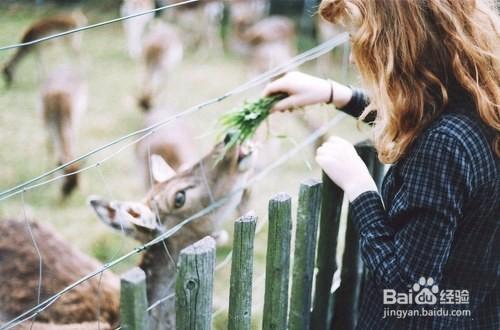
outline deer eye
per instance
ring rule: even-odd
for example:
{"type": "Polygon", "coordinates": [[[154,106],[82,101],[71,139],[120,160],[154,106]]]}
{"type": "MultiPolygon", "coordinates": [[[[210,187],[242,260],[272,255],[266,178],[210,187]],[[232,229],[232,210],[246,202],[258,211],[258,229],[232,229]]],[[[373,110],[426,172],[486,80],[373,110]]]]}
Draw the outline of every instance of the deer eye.
{"type": "Polygon", "coordinates": [[[175,196],[175,199],[174,204],[175,208],[180,208],[185,204],[186,196],[186,195],[185,191],[181,190],[183,191],[178,191],[175,196]]]}

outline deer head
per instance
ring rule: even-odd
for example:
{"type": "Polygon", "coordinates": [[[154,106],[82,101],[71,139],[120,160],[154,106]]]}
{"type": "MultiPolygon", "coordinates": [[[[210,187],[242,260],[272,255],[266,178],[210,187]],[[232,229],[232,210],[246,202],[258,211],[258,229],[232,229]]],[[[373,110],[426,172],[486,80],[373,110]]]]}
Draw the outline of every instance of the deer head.
{"type": "Polygon", "coordinates": [[[168,240],[169,246],[177,251],[203,237],[215,233],[221,221],[234,211],[241,201],[242,193],[241,188],[247,181],[252,169],[254,156],[250,147],[238,145],[226,151],[226,144],[231,138],[227,136],[223,142],[219,143],[211,152],[189,168],[176,172],[159,156],[153,155],[151,159],[151,171],[155,184],[142,202],[106,201],[96,197],[90,198],[90,204],[103,222],[116,230],[122,230],[129,236],[144,243],[163,233],[174,226],[219,200],[224,199],[224,204],[213,211],[194,220],[185,226],[168,240]],[[220,156],[225,151],[224,157],[220,156]]]}

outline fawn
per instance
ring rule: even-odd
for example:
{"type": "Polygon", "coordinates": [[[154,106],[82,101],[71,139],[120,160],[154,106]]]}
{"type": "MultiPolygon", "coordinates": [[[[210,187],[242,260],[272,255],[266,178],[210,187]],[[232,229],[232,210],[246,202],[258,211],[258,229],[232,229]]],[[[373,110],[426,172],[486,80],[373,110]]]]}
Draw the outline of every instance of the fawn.
{"type": "Polygon", "coordinates": [[[230,14],[229,22],[231,27],[230,41],[230,49],[234,52],[240,55],[248,55],[250,52],[250,46],[245,37],[245,32],[253,25],[260,20],[265,17],[269,6],[268,0],[234,0],[229,2],[230,14]]]}
{"type": "Polygon", "coordinates": [[[165,23],[157,22],[151,28],[144,38],[142,59],[144,64],[144,78],[142,86],[142,91],[139,97],[139,106],[144,110],[149,110],[153,105],[153,100],[157,100],[169,74],[176,65],[180,63],[183,57],[183,45],[174,27],[165,23]]]}
{"type": "Polygon", "coordinates": [[[290,60],[296,52],[294,44],[295,42],[295,30],[293,21],[287,17],[277,16],[270,16],[258,22],[247,30],[244,34],[245,39],[252,45],[252,52],[251,56],[254,69],[257,73],[261,73],[290,60]]]}
{"type": "MultiPolygon", "coordinates": [[[[152,183],[150,169],[150,155],[155,154],[161,157],[176,171],[191,165],[197,160],[193,157],[196,153],[196,149],[194,144],[191,130],[186,121],[181,118],[167,127],[157,130],[151,135],[145,139],[140,141],[136,146],[136,153],[141,171],[144,175],[144,179],[145,187],[150,187],[152,183]]],[[[163,107],[153,109],[147,112],[144,117],[144,127],[148,127],[175,114],[173,110],[167,107],[163,107]]]]}
{"type": "MultiPolygon", "coordinates": [[[[123,21],[123,26],[126,37],[129,56],[134,59],[139,57],[142,52],[142,42],[141,42],[148,24],[154,17],[154,13],[149,13],[129,19],[123,21]]],[[[124,0],[120,8],[120,12],[122,17],[154,9],[155,7],[155,0],[124,0]]]]}
{"type": "MultiPolygon", "coordinates": [[[[24,32],[20,42],[24,43],[29,42],[52,34],[76,28],[83,25],[87,22],[86,18],[79,10],[70,14],[64,14],[45,18],[35,22],[24,32]]],[[[15,70],[21,61],[27,56],[40,48],[41,45],[35,44],[17,48],[17,50],[4,66],[2,72],[7,86],[11,85],[14,79],[15,70]]],[[[78,53],[81,45],[81,33],[75,33],[60,39],[66,41],[71,51],[78,53]]]]}
{"type": "MultiPolygon", "coordinates": [[[[187,47],[192,50],[207,48],[212,50],[216,50],[220,49],[222,43],[219,33],[224,6],[222,0],[205,0],[187,4],[173,8],[165,13],[167,18],[181,28],[183,38],[187,47]]],[[[178,3],[185,0],[173,0],[168,3],[178,3]]]]}
{"type": "MultiPolygon", "coordinates": [[[[246,146],[236,146],[227,151],[221,160],[221,153],[225,152],[225,144],[231,139],[227,136],[224,142],[218,144],[210,153],[188,169],[176,173],[160,156],[152,157],[152,174],[156,184],[142,202],[110,202],[94,197],[90,201],[100,219],[106,224],[118,230],[124,230],[126,234],[141,242],[146,242],[163,233],[177,224],[207,207],[212,203],[229,195],[223,206],[205,215],[182,227],[176,234],[145,252],[140,267],[145,271],[147,278],[147,294],[150,304],[168,295],[174,291],[176,259],[182,249],[208,235],[218,234],[221,222],[234,212],[242,201],[243,187],[246,183],[253,167],[254,157],[251,149],[246,146]],[[174,259],[173,263],[169,260],[170,256],[174,259]]],[[[175,329],[175,308],[174,301],[170,299],[151,311],[151,329],[175,329]]]]}
{"type": "MultiPolygon", "coordinates": [[[[63,164],[75,158],[75,139],[77,122],[86,108],[87,104],[87,88],[79,72],[76,68],[69,66],[61,66],[50,72],[47,78],[43,83],[41,89],[41,101],[42,115],[49,134],[49,145],[53,146],[59,164],[63,164]]],[[[78,184],[78,174],[64,177],[62,188],[62,197],[68,197],[78,184]]],[[[79,168],[77,163],[65,168],[64,173],[66,174],[77,171],[79,168]]]]}
{"type": "MultiPolygon", "coordinates": [[[[106,201],[95,197],[90,199],[90,204],[103,222],[116,230],[124,230],[125,234],[143,243],[165,233],[168,229],[205,208],[213,202],[231,194],[221,207],[184,226],[180,231],[144,252],[140,267],[146,272],[148,300],[150,304],[174,292],[176,266],[175,261],[181,249],[206,236],[216,233],[222,220],[234,211],[241,201],[242,193],[234,191],[245,185],[253,169],[254,153],[246,146],[236,146],[227,151],[225,145],[231,139],[226,137],[225,142],[220,143],[207,155],[188,169],[176,172],[159,157],[152,157],[152,173],[156,183],[142,202],[132,202],[106,201]],[[174,261],[166,257],[165,245],[174,261]]],[[[38,257],[23,221],[3,220],[0,224],[0,260],[10,260],[0,263],[0,320],[12,319],[35,304],[38,281],[38,257]]],[[[55,303],[37,316],[37,321],[57,323],[76,323],[96,321],[97,315],[97,306],[100,306],[100,320],[116,327],[119,299],[118,277],[109,272],[104,272],[99,296],[97,291],[98,277],[86,282],[64,295],[55,303]]],[[[61,239],[47,225],[32,223],[33,234],[42,254],[43,266],[42,299],[62,289],[86,274],[99,268],[101,264],[73,248],[61,239]]],[[[175,329],[175,308],[173,300],[168,300],[151,311],[150,329],[175,329]]]]}

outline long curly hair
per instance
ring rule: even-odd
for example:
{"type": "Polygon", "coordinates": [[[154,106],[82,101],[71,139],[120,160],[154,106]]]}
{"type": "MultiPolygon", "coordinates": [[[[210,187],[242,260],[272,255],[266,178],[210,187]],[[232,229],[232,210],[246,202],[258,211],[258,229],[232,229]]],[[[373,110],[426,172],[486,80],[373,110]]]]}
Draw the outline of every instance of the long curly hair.
{"type": "Polygon", "coordinates": [[[381,160],[387,163],[397,162],[403,156],[417,136],[443,111],[448,102],[451,86],[458,86],[469,94],[482,121],[494,131],[492,145],[493,152],[500,157],[500,18],[485,0],[322,0],[319,11],[322,17],[331,23],[344,25],[350,33],[354,60],[371,95],[371,102],[362,117],[377,109],[377,118],[374,130],[376,146],[381,160]]]}

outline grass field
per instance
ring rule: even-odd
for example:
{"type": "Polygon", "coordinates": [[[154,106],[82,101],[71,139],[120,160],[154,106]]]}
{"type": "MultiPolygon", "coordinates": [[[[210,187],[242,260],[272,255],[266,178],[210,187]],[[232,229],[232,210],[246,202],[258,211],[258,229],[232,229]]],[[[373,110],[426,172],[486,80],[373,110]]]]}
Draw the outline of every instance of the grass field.
{"type": "MultiPolygon", "coordinates": [[[[141,114],[134,103],[140,82],[140,64],[127,56],[122,28],[120,23],[85,32],[83,38],[83,64],[89,89],[89,108],[82,118],[78,138],[78,155],[141,127],[141,114]]],[[[88,195],[99,195],[121,200],[140,200],[145,194],[141,175],[138,170],[133,147],[129,147],[101,166],[104,181],[95,168],[82,174],[80,189],[68,200],[62,203],[59,195],[60,181],[25,192],[26,210],[36,221],[52,223],[66,239],[80,249],[104,262],[117,252],[123,238],[100,223],[86,203],[88,195]]],[[[0,87],[0,187],[2,191],[54,167],[56,162],[46,149],[46,135],[38,109],[38,92],[40,81],[40,67],[35,57],[30,57],[19,68],[17,79],[11,89],[0,87]]],[[[164,89],[168,105],[180,111],[206,100],[219,96],[251,78],[248,62],[236,56],[201,49],[193,53],[188,52],[183,63],[173,73],[164,89]]],[[[307,178],[320,178],[320,172],[313,160],[313,148],[310,147],[251,188],[256,192],[250,203],[262,222],[266,220],[268,198],[283,190],[291,195],[295,204],[300,182],[307,178]],[[307,167],[306,162],[312,163],[312,168],[307,167]]],[[[193,138],[199,147],[199,157],[207,152],[215,142],[214,125],[217,118],[224,112],[260,95],[263,85],[248,92],[228,99],[185,118],[197,134],[193,138]]],[[[58,10],[52,7],[42,7],[35,10],[31,7],[0,5],[0,46],[15,42],[32,20],[58,10]]],[[[270,155],[262,150],[267,164],[294,146],[290,140],[300,141],[309,133],[288,114],[278,114],[277,119],[280,124],[275,133],[291,137],[280,142],[280,152],[270,155]]],[[[214,310],[223,310],[228,302],[229,264],[216,274],[214,310]]],[[[254,279],[265,272],[266,228],[256,237],[254,279]]],[[[0,218],[22,218],[23,206],[19,195],[0,202],[0,218]]],[[[354,120],[346,119],[330,133],[355,141],[363,139],[354,120]]],[[[265,282],[260,281],[254,289],[254,321],[256,329],[260,327],[265,282]]],[[[118,10],[83,9],[89,17],[89,23],[117,16],[118,10]]],[[[313,107],[304,111],[321,119],[331,118],[336,112],[328,107],[313,107]]],[[[226,312],[222,311],[215,317],[215,329],[225,329],[226,312]]],[[[103,158],[125,144],[121,144],[112,150],[105,151],[88,160],[87,165],[103,158]]],[[[138,262],[136,258],[118,266],[114,271],[120,273],[138,262]]],[[[230,245],[217,249],[218,262],[222,260],[230,250],[230,245]]],[[[121,255],[137,245],[133,240],[126,239],[121,255]]],[[[49,59],[45,64],[49,68],[67,58],[49,59]]],[[[4,63],[13,51],[0,52],[0,63],[4,63]]],[[[316,66],[312,63],[299,69],[315,73],[316,66]]],[[[232,236],[232,219],[227,219],[225,226],[232,236]]]]}

